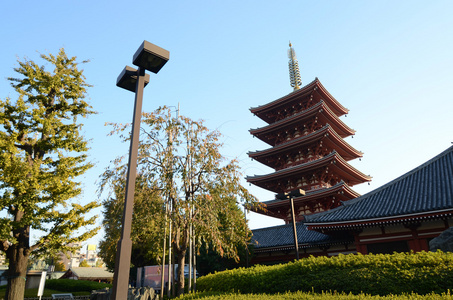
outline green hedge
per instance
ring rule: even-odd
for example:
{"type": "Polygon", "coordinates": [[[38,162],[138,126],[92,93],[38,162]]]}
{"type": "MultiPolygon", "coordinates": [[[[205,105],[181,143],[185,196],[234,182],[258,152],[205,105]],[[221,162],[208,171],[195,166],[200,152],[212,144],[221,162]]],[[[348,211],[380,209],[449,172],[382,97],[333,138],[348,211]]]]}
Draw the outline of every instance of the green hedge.
{"type": "Polygon", "coordinates": [[[104,289],[103,288],[112,286],[111,284],[94,282],[92,281],[79,280],[65,279],[54,279],[50,280],[46,280],[45,285],[45,289],[51,289],[69,293],[77,291],[80,292],[90,292],[90,294],[92,290],[104,289]]]}
{"type": "Polygon", "coordinates": [[[311,257],[285,264],[270,266],[263,266],[259,265],[249,268],[242,268],[220,272],[201,277],[197,281],[197,291],[235,292],[244,293],[284,293],[288,291],[300,291],[311,292],[334,291],[357,294],[364,293],[374,295],[383,295],[408,293],[425,294],[433,292],[439,294],[453,288],[453,253],[438,252],[403,253],[370,255],[341,255],[333,257],[311,257]]]}

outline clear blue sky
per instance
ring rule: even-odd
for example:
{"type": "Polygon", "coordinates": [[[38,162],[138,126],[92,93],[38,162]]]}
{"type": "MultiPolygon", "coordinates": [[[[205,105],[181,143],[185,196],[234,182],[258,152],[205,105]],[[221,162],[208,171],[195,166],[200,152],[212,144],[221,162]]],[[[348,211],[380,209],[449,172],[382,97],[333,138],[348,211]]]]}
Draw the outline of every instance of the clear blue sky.
{"type": "MultiPolygon", "coordinates": [[[[92,139],[90,157],[97,165],[82,179],[85,191],[79,201],[84,202],[96,199],[96,181],[111,159],[126,152],[129,147],[108,136],[104,122],[131,122],[134,95],[115,86],[116,78],[125,65],[131,65],[132,56],[144,39],[170,51],[170,60],[158,75],[151,74],[151,81],[145,90],[144,111],[151,111],[162,105],[177,106],[180,102],[182,114],[195,119],[204,119],[210,129],[218,128],[224,135],[225,146],[221,152],[230,158],[238,158],[245,175],[263,174],[271,171],[248,158],[247,152],[269,147],[249,134],[248,130],[266,125],[249,112],[249,108],[264,104],[290,93],[287,51],[290,39],[298,56],[303,85],[317,77],[336,99],[351,111],[343,121],[356,130],[356,136],[346,140],[364,154],[364,159],[352,163],[361,171],[374,177],[370,185],[364,184],[354,187],[359,193],[366,193],[414,168],[449,147],[453,141],[453,1],[364,1],[360,0],[336,1],[211,1],[120,1],[64,0],[23,1],[2,1],[0,23],[2,44],[0,59],[0,98],[16,96],[6,80],[7,76],[13,76],[17,58],[37,59],[39,53],[55,53],[63,46],[69,55],[92,61],[84,67],[87,81],[95,86],[89,90],[90,103],[100,113],[86,120],[84,129],[87,137],[92,139]]],[[[283,222],[251,214],[250,227],[259,228],[283,222]]],[[[249,190],[262,200],[268,200],[274,195],[251,185],[249,190]]]]}

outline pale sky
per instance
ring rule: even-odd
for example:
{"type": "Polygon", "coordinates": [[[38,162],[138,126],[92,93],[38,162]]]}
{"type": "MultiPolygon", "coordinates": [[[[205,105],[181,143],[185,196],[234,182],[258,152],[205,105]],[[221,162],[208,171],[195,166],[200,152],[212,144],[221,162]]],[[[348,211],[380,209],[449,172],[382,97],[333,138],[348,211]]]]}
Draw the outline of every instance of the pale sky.
{"type": "MultiPolygon", "coordinates": [[[[372,183],[353,187],[360,193],[364,194],[411,170],[449,147],[453,141],[453,1],[408,1],[365,1],[361,0],[327,1],[212,1],[166,1],[140,0],[131,2],[119,1],[66,0],[38,1],[2,1],[0,23],[2,42],[0,61],[0,98],[17,97],[5,78],[15,74],[16,59],[26,57],[36,60],[39,53],[55,53],[63,46],[69,55],[92,61],[84,67],[88,83],[94,86],[88,90],[90,104],[100,113],[84,121],[85,134],[91,141],[90,159],[97,165],[82,178],[84,193],[79,202],[96,200],[96,180],[111,160],[127,152],[128,146],[107,135],[109,129],[104,126],[105,122],[131,123],[134,94],[116,87],[116,78],[126,64],[132,66],[132,56],[141,43],[146,40],[170,51],[170,60],[158,75],[150,74],[151,80],[144,93],[144,111],[150,112],[162,105],[181,106],[181,114],[196,120],[203,118],[210,129],[218,129],[223,133],[225,146],[221,152],[231,159],[238,158],[245,176],[269,173],[270,169],[249,159],[246,153],[269,147],[249,134],[248,129],[264,126],[264,122],[250,113],[249,108],[265,104],[292,92],[289,81],[287,52],[289,40],[296,51],[304,86],[317,76],[330,93],[351,112],[341,119],[357,132],[354,138],[347,138],[348,143],[365,154],[363,159],[352,162],[357,169],[373,177],[372,183]]],[[[249,216],[251,229],[283,224],[280,220],[254,215],[249,216]]],[[[271,200],[273,194],[243,182],[262,201],[271,200]]],[[[96,243],[99,237],[90,241],[96,243]]]]}

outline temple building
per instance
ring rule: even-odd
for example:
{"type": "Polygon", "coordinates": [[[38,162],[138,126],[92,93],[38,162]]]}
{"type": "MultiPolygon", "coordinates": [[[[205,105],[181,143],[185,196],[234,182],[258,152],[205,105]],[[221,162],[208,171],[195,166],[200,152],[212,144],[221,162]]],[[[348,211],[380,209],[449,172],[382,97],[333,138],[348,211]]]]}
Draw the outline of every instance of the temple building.
{"type": "MultiPolygon", "coordinates": [[[[252,113],[267,123],[264,127],[250,130],[251,134],[271,146],[267,149],[248,153],[251,158],[274,169],[273,173],[246,177],[248,182],[275,193],[277,198],[263,202],[261,207],[254,207],[255,212],[282,219],[285,225],[253,230],[254,256],[252,263],[275,263],[293,260],[296,246],[303,256],[314,255],[336,255],[340,253],[386,253],[395,251],[428,250],[428,241],[450,226],[453,207],[452,191],[453,183],[451,160],[433,165],[438,168],[450,167],[450,172],[439,170],[421,174],[421,167],[362,197],[352,189],[354,185],[370,181],[371,177],[361,172],[348,163],[352,160],[362,157],[362,153],[346,142],[345,138],[354,135],[355,131],[339,119],[349,112],[327,91],[318,78],[302,87],[297,59],[290,43],[289,60],[291,86],[295,89],[292,93],[262,106],[251,108],[252,113]],[[292,197],[293,209],[288,198],[280,198],[282,194],[287,195],[296,190],[304,190],[302,194],[292,197]],[[437,183],[443,182],[447,191],[433,191],[438,185],[431,183],[430,187],[421,188],[433,180],[437,183]],[[436,174],[449,175],[441,178],[433,178],[436,174]],[[293,217],[296,223],[292,226],[293,217]]],[[[428,162],[425,167],[430,166],[432,162],[428,162]]]]}

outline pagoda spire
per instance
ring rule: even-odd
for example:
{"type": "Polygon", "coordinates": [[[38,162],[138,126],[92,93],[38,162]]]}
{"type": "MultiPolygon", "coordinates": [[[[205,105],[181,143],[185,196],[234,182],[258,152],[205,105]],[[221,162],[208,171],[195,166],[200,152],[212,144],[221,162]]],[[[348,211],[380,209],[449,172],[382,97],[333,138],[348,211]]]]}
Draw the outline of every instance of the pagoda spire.
{"type": "Polygon", "coordinates": [[[290,83],[291,85],[294,89],[294,91],[299,89],[302,84],[299,68],[298,60],[297,59],[296,54],[292,46],[291,42],[289,42],[289,46],[290,48],[288,51],[289,65],[290,83]]]}

